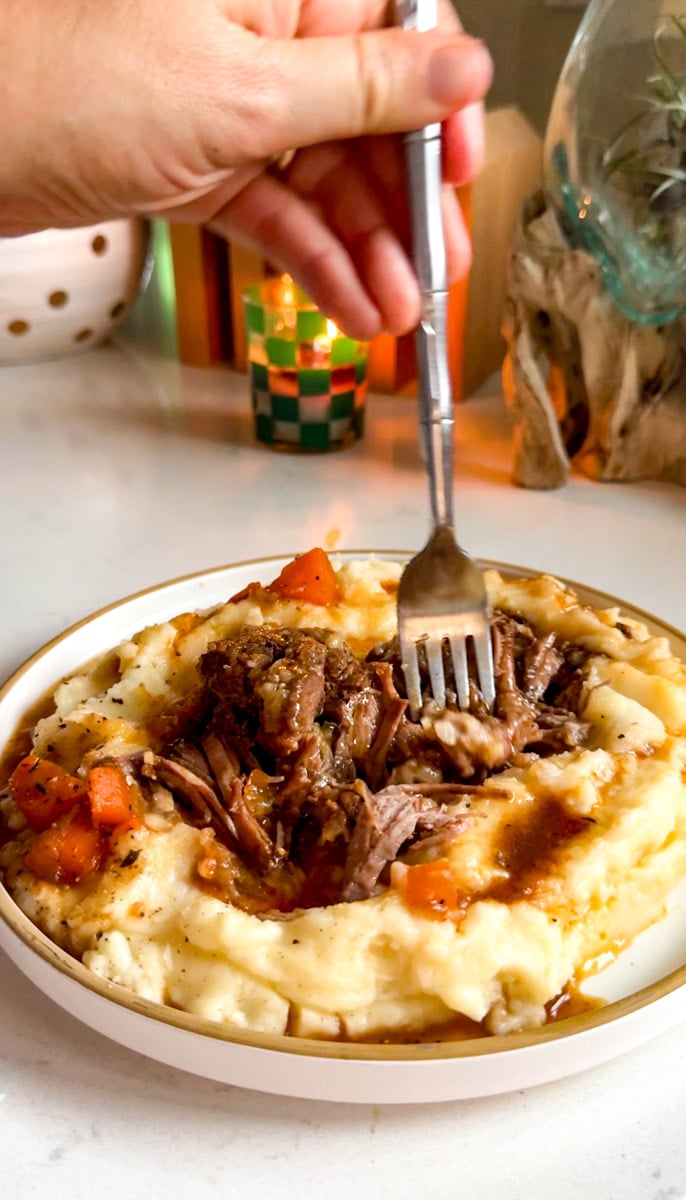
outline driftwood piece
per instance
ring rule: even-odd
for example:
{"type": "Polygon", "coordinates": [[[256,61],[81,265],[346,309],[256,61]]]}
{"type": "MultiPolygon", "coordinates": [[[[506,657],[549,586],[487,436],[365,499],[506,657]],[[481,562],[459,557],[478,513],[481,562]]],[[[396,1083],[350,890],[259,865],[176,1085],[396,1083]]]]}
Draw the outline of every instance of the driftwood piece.
{"type": "Polygon", "coordinates": [[[504,393],[511,412],[514,434],[514,483],[530,488],[554,488],[565,482],[573,465],[595,480],[664,480],[686,486],[686,380],[684,369],[686,334],[683,319],[660,327],[632,322],[620,312],[604,288],[596,261],[582,250],[571,249],[564,239],[555,216],[539,195],[527,201],[512,251],[503,333],[508,348],[503,371],[504,393]]]}

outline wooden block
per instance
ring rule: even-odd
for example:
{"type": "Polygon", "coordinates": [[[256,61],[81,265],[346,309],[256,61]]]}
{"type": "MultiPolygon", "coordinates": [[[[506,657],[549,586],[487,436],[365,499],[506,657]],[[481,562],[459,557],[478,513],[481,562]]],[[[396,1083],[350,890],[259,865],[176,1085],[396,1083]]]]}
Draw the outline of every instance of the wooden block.
{"type": "Polygon", "coordinates": [[[187,365],[207,367],[231,356],[231,325],[227,306],[222,304],[222,293],[226,290],[228,279],[225,244],[218,238],[197,226],[170,222],[169,235],[174,275],[178,353],[180,361],[187,365]]]}
{"type": "Polygon", "coordinates": [[[210,259],[208,286],[210,293],[210,303],[216,306],[216,332],[218,343],[219,361],[226,363],[232,362],[234,355],[233,330],[231,315],[229,248],[225,239],[215,235],[209,235],[208,252],[210,259]]]}
{"type": "Polygon", "coordinates": [[[369,391],[393,394],[404,390],[413,383],[416,373],[416,360],[414,348],[414,334],[399,338],[384,334],[372,340],[370,344],[367,373],[369,391]]]}

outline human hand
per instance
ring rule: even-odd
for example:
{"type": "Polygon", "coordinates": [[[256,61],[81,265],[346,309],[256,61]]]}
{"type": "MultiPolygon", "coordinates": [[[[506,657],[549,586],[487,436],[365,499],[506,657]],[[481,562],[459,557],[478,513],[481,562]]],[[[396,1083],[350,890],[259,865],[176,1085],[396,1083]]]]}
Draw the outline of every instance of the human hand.
{"type": "MultiPolygon", "coordinates": [[[[419,291],[409,262],[405,180],[401,142],[390,135],[436,121],[444,121],[444,174],[451,185],[468,181],[478,168],[481,152],[481,99],[490,81],[490,60],[480,44],[462,35],[449,0],[442,0],[440,29],[419,35],[383,27],[388,5],[382,0],[193,0],[63,0],[47,5],[41,0],[6,0],[0,8],[0,100],[4,117],[0,143],[0,234],[20,234],[51,226],[75,226],[137,214],[204,223],[227,237],[254,246],[277,267],[291,272],[320,306],[352,334],[368,338],[385,329],[398,334],[412,328],[419,316],[419,291]],[[300,150],[286,171],[275,169],[273,160],[294,147],[300,150]]],[[[444,217],[451,277],[467,271],[469,244],[452,187],[446,188],[444,217]]]]}

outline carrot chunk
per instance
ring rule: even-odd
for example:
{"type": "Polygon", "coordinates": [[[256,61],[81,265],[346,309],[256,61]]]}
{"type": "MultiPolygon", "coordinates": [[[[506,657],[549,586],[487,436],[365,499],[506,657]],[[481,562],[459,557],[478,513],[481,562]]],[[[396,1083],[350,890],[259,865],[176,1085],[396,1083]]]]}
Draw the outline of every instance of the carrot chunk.
{"type": "Polygon", "coordinates": [[[301,600],[315,605],[330,606],[339,602],[340,594],[335,573],[328,556],[323,549],[317,547],[297,557],[285,566],[278,577],[266,588],[286,599],[301,600]]]}
{"type": "Polygon", "coordinates": [[[92,819],[95,826],[111,828],[117,827],[128,828],[138,825],[139,821],[134,811],[134,795],[125,775],[121,768],[115,765],[101,765],[92,768],[88,775],[88,797],[92,819]]]}
{"type": "Polygon", "coordinates": [[[95,828],[85,810],[79,814],[38,833],[24,857],[24,866],[39,878],[51,883],[71,885],[78,883],[100,869],[106,852],[106,843],[100,831],[95,828]]]}
{"type": "Polygon", "coordinates": [[[421,912],[423,916],[435,919],[445,919],[454,914],[459,906],[459,896],[447,862],[444,858],[408,867],[402,878],[401,890],[408,906],[421,912]]]}
{"type": "Polygon", "coordinates": [[[9,791],[30,828],[38,832],[46,829],[62,815],[69,812],[86,797],[86,786],[83,781],[67,772],[59,766],[34,754],[29,754],[22,759],[13,771],[9,781],[9,791]]]}

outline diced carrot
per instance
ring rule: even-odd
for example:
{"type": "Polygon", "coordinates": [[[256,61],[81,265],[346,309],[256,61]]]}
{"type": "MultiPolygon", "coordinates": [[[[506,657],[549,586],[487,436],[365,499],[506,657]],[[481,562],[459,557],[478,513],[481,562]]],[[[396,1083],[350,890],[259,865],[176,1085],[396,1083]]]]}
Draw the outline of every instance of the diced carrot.
{"type": "Polygon", "coordinates": [[[23,814],[30,828],[38,832],[46,829],[62,815],[70,811],[86,797],[86,785],[82,780],[66,772],[63,768],[34,754],[29,754],[22,759],[13,771],[9,781],[9,791],[17,806],[23,814]]]}
{"type": "Polygon", "coordinates": [[[115,765],[106,764],[92,767],[88,775],[88,796],[92,819],[95,826],[111,828],[117,827],[130,828],[140,823],[134,809],[134,794],[122,769],[115,765]]]}
{"type": "Polygon", "coordinates": [[[278,577],[266,589],[286,599],[301,600],[315,605],[330,606],[339,602],[340,594],[335,573],[328,556],[323,549],[317,547],[297,557],[285,566],[278,577]]]}
{"type": "Polygon", "coordinates": [[[424,916],[436,919],[445,919],[454,914],[459,906],[459,895],[446,859],[438,859],[433,861],[410,866],[401,878],[400,889],[408,906],[421,912],[424,916]]]}
{"type": "Polygon", "coordinates": [[[257,582],[253,581],[230,597],[229,603],[238,603],[255,595],[261,590],[261,585],[257,582]]]}
{"type": "Polygon", "coordinates": [[[24,857],[24,866],[38,877],[50,883],[72,885],[78,883],[100,869],[106,852],[106,842],[101,832],[94,827],[85,809],[38,833],[24,857]]]}

